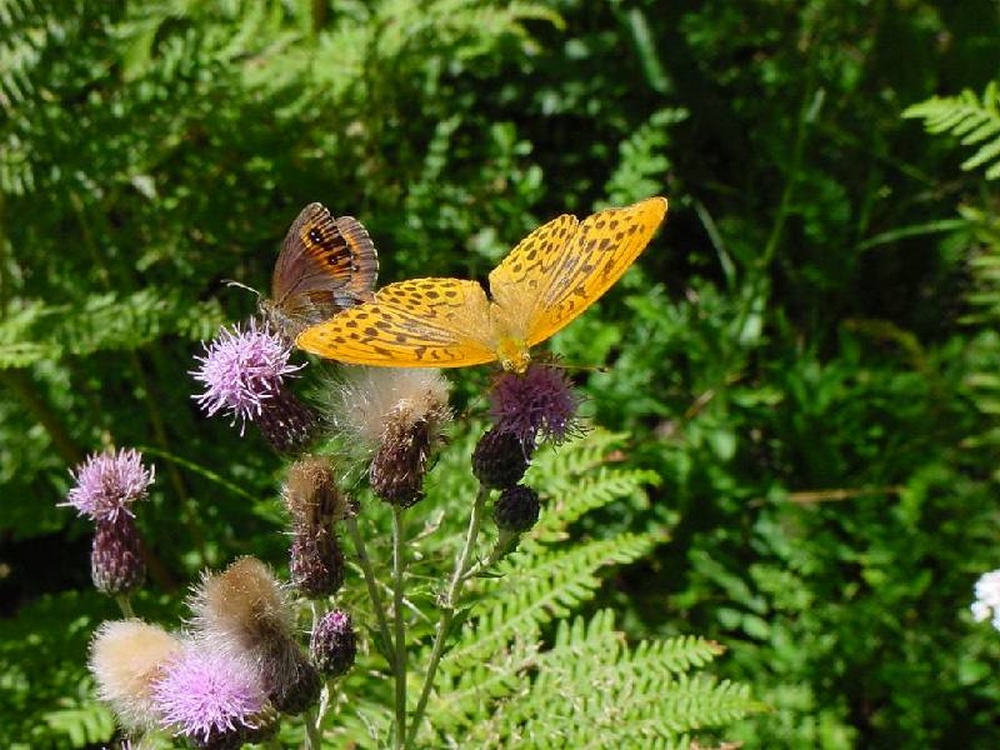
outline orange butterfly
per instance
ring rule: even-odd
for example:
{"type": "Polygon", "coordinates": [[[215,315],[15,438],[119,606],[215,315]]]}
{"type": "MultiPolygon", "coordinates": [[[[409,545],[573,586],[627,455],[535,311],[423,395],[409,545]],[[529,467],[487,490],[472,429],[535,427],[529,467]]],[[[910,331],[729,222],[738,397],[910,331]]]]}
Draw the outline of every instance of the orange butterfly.
{"type": "Polygon", "coordinates": [[[345,363],[398,367],[461,367],[498,360],[505,370],[523,372],[530,362],[529,348],[550,337],[582,313],[622,276],[648,243],[667,213],[667,199],[655,196],[624,208],[605,209],[581,221],[566,213],[540,227],[519,243],[489,275],[489,298],[480,283],[448,278],[422,278],[387,285],[375,294],[375,300],[350,308],[300,333],[295,344],[306,351],[345,363]]]}
{"type": "Polygon", "coordinates": [[[373,300],[378,268],[377,252],[368,233],[361,223],[349,216],[334,218],[328,209],[319,203],[311,203],[302,210],[288,231],[273,272],[271,300],[261,300],[261,309],[271,323],[291,339],[304,329],[327,319],[339,312],[358,303],[373,300]]]}

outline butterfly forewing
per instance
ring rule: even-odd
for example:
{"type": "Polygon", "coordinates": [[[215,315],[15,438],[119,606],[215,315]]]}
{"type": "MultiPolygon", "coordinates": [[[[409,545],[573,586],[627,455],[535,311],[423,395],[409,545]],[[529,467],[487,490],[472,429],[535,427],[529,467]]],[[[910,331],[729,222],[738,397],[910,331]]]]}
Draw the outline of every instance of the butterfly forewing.
{"type": "Polygon", "coordinates": [[[578,223],[575,216],[564,214],[534,230],[513,249],[489,275],[490,292],[494,301],[512,323],[523,330],[508,332],[523,335],[528,334],[528,327],[544,304],[544,297],[549,284],[549,278],[556,272],[565,247],[573,235],[578,223]]]}
{"type": "Polygon", "coordinates": [[[475,282],[438,278],[425,278],[391,284],[376,292],[374,303],[367,303],[348,309],[325,322],[307,329],[298,336],[296,343],[300,348],[326,358],[354,364],[408,367],[457,367],[483,363],[496,358],[493,350],[480,339],[489,326],[489,303],[481,286],[475,282]]]}
{"type": "Polygon", "coordinates": [[[528,326],[527,342],[530,346],[549,338],[578,316],[605,293],[621,277],[647,245],[666,215],[667,203],[664,198],[654,197],[624,208],[607,209],[592,215],[581,222],[554,262],[552,269],[541,282],[540,303],[534,307],[534,315],[528,326]]]}
{"type": "Polygon", "coordinates": [[[351,217],[334,218],[327,208],[318,203],[312,203],[302,210],[287,233],[272,278],[272,298],[263,306],[270,318],[291,337],[307,326],[320,322],[353,305],[372,298],[378,270],[377,252],[368,234],[361,224],[351,217]]]}

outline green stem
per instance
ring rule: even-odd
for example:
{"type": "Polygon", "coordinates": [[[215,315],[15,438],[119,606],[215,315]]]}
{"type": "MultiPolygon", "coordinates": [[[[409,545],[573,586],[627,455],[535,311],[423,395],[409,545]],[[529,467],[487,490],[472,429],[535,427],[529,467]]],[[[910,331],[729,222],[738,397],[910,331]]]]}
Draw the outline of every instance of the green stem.
{"type": "Polygon", "coordinates": [[[487,558],[479,560],[469,568],[463,577],[462,582],[466,581],[476,576],[481,572],[488,569],[516,547],[517,540],[520,538],[520,534],[508,531],[501,530],[492,550],[487,558]]]}
{"type": "Polygon", "coordinates": [[[385,608],[379,591],[371,561],[367,553],[365,544],[358,527],[356,518],[351,514],[345,522],[355,547],[358,563],[362,571],[378,623],[379,632],[384,644],[383,652],[386,654],[391,666],[395,658],[395,646],[390,632],[385,608]]]}
{"type": "Polygon", "coordinates": [[[318,727],[318,723],[316,715],[317,712],[315,706],[306,712],[304,721],[306,732],[306,741],[305,745],[308,750],[322,750],[322,739],[318,727]]]}
{"type": "Polygon", "coordinates": [[[792,212],[792,206],[801,170],[809,127],[813,124],[819,107],[822,103],[824,94],[822,89],[814,90],[812,86],[812,74],[810,69],[806,87],[807,95],[803,101],[796,126],[795,139],[792,148],[792,156],[779,203],[767,242],[761,255],[752,268],[748,291],[742,293],[742,302],[736,318],[735,330],[742,341],[746,331],[746,327],[751,315],[764,309],[768,294],[769,268],[783,239],[785,227],[792,212]]]}
{"type": "Polygon", "coordinates": [[[463,583],[468,579],[468,573],[472,567],[472,560],[480,527],[490,489],[480,485],[470,518],[464,545],[457,558],[455,568],[449,585],[441,598],[440,607],[441,612],[437,628],[432,652],[417,706],[414,712],[407,739],[406,747],[412,746],[416,738],[433,684],[436,671],[443,653],[455,614],[455,604],[460,594],[463,583]]]}
{"type": "Polygon", "coordinates": [[[393,582],[394,604],[395,644],[394,674],[395,678],[395,716],[396,720],[394,746],[401,749],[404,745],[406,734],[406,653],[403,584],[404,563],[403,558],[403,527],[402,510],[399,506],[393,505],[393,582]]]}
{"type": "Polygon", "coordinates": [[[120,594],[115,597],[121,611],[125,618],[134,618],[135,614],[131,604],[130,598],[124,594],[120,594]]]}

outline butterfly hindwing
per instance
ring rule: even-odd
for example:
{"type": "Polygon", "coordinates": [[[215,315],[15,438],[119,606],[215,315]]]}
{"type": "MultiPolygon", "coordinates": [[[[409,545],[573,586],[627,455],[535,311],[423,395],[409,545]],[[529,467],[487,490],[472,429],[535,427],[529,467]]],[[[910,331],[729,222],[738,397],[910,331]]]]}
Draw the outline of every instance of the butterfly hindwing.
{"type": "Polygon", "coordinates": [[[482,340],[481,333],[489,329],[489,302],[481,286],[477,282],[440,278],[423,278],[390,284],[377,292],[374,301],[347,309],[332,318],[301,333],[295,341],[298,347],[315,354],[345,363],[405,367],[415,366],[456,367],[483,363],[496,358],[492,348],[482,340]]]}
{"type": "Polygon", "coordinates": [[[336,224],[350,251],[352,270],[350,281],[346,284],[341,295],[343,298],[350,297],[352,304],[361,301],[374,301],[374,291],[379,267],[377,253],[367,230],[358,220],[350,216],[336,218],[336,224]]]}

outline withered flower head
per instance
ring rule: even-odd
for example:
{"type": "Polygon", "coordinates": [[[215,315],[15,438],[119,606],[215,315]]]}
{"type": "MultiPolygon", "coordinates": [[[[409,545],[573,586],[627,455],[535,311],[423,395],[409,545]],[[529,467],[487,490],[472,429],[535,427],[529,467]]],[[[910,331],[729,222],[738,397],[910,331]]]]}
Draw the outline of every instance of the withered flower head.
{"type": "Polygon", "coordinates": [[[279,711],[298,713],[318,698],[320,687],[319,680],[294,639],[294,615],[283,588],[266,565],[252,556],[235,561],[224,573],[206,575],[190,599],[195,632],[200,639],[231,655],[246,658],[258,671],[268,697],[279,711]]]}
{"type": "Polygon", "coordinates": [[[306,456],[295,463],[289,470],[283,489],[282,495],[291,517],[292,538],[290,568],[292,582],[302,593],[312,598],[319,598],[335,593],[343,583],[346,571],[345,560],[335,532],[335,523],[346,517],[350,505],[338,489],[330,461],[317,456],[306,456]]]}
{"type": "Polygon", "coordinates": [[[415,368],[376,368],[360,367],[349,370],[335,390],[335,401],[332,412],[335,425],[350,441],[375,448],[369,472],[373,492],[386,501],[404,507],[410,506],[422,497],[422,486],[430,455],[443,427],[452,418],[448,404],[448,382],[438,370],[415,368]]]}

